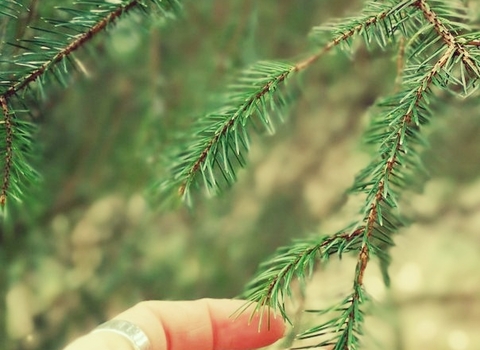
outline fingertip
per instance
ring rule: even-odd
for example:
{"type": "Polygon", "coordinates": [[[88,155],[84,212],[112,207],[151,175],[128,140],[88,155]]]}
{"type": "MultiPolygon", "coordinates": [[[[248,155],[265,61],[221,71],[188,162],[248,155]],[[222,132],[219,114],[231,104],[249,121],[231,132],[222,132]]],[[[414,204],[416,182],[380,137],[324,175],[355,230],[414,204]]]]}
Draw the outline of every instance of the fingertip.
{"type": "Polygon", "coordinates": [[[268,341],[267,345],[272,343],[278,340],[284,336],[286,328],[286,325],[284,320],[280,315],[270,308],[265,307],[265,309],[256,311],[253,315],[253,318],[250,313],[250,320],[251,326],[257,328],[257,333],[259,333],[264,341],[268,341]]]}
{"type": "MultiPolygon", "coordinates": [[[[236,300],[231,300],[232,305],[237,305],[237,310],[242,310],[242,312],[222,322],[217,320],[215,327],[217,336],[215,349],[225,349],[238,350],[258,348],[266,346],[271,344],[283,337],[286,327],[285,323],[280,315],[276,314],[273,310],[267,308],[256,310],[256,303],[245,308],[246,301],[236,300]]],[[[216,302],[212,300],[210,307],[212,315],[215,315],[216,302]]],[[[215,320],[215,316],[211,317],[215,320]]]]}

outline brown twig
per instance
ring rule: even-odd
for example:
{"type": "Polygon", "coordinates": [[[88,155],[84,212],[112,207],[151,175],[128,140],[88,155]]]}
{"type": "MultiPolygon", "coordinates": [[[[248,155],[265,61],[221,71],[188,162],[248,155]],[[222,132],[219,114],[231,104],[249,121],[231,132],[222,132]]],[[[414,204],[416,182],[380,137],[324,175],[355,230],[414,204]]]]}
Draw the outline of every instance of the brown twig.
{"type": "MultiPolygon", "coordinates": [[[[268,305],[271,298],[272,293],[280,281],[299,263],[303,256],[310,254],[315,251],[320,251],[321,256],[328,255],[333,255],[325,251],[326,248],[328,247],[338,239],[340,239],[348,243],[359,237],[361,237],[364,233],[365,229],[364,227],[360,227],[351,232],[347,231],[341,232],[329,237],[319,244],[309,248],[297,256],[297,258],[282,270],[282,272],[274,277],[271,281],[264,296],[266,296],[264,300],[263,305],[268,305]]],[[[336,250],[335,253],[339,253],[336,250]]]]}
{"type": "Polygon", "coordinates": [[[11,115],[6,98],[4,96],[0,96],[0,106],[2,110],[4,118],[3,121],[4,126],[6,135],[5,142],[4,172],[3,176],[2,185],[0,192],[0,205],[3,206],[6,204],[8,190],[10,182],[10,175],[12,164],[13,153],[12,142],[13,135],[11,115]]]}
{"type": "Polygon", "coordinates": [[[480,45],[480,40],[471,40],[467,42],[463,45],[470,46],[475,46],[479,47],[480,45]]]}
{"type": "Polygon", "coordinates": [[[328,43],[316,54],[311,56],[306,59],[295,64],[294,71],[300,71],[306,68],[316,61],[326,53],[336,46],[352,37],[355,34],[377,23],[382,20],[389,14],[389,10],[376,15],[371,17],[363,23],[359,24],[353,28],[346,32],[338,36],[328,43]]]}

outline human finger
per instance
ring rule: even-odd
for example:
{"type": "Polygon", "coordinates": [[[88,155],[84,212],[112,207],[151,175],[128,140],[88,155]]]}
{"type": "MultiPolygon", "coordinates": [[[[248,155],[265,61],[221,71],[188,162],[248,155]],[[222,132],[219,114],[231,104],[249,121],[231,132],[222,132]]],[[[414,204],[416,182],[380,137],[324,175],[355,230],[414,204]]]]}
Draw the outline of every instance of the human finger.
{"type": "MultiPolygon", "coordinates": [[[[260,315],[256,314],[250,321],[251,309],[234,318],[230,316],[240,308],[245,305],[245,301],[224,299],[203,299],[194,301],[150,301],[142,302],[120,314],[114,318],[128,321],[136,325],[145,332],[151,343],[151,350],[184,350],[188,349],[209,350],[243,350],[252,349],[268,345],[279,339],[284,333],[285,326],[281,318],[276,316],[270,310],[270,323],[265,322],[268,315],[263,315],[264,321],[260,326],[260,315]]],[[[73,344],[65,350],[85,350],[93,347],[98,348],[99,344],[103,344],[103,349],[110,350],[131,349],[125,339],[118,335],[108,332],[97,332],[86,336],[73,344]]]]}

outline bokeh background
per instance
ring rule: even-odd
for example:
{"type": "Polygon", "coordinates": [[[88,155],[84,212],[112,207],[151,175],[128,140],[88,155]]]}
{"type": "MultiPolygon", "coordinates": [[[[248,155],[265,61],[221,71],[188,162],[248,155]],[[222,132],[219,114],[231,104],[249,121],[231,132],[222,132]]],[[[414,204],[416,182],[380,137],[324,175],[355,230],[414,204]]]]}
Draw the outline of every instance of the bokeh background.
{"type": "MultiPolygon", "coordinates": [[[[348,199],[345,193],[357,172],[368,162],[370,150],[361,145],[361,135],[368,122],[368,109],[378,96],[393,92],[396,62],[391,53],[360,49],[352,56],[333,52],[308,70],[293,88],[294,101],[285,125],[279,125],[273,138],[255,135],[247,169],[240,171],[238,184],[217,199],[199,198],[192,209],[164,210],[148,199],[152,183],[166,175],[160,161],[180,130],[184,131],[212,102],[212,97],[237,70],[260,59],[295,59],[315,48],[308,40],[309,29],[332,18],[355,13],[361,6],[361,1],[333,0],[230,0],[185,1],[184,14],[176,21],[148,20],[136,13],[127,17],[77,55],[84,72],[72,72],[73,83],[66,89],[52,86],[46,100],[29,104],[39,126],[37,167],[44,180],[22,207],[13,209],[2,230],[3,278],[0,282],[6,303],[7,338],[0,346],[10,350],[57,349],[127,307],[146,299],[189,299],[205,297],[234,297],[240,293],[260,262],[293,239],[317,233],[333,233],[350,222],[361,205],[358,198],[348,199]]],[[[368,290],[376,300],[367,319],[365,349],[412,349],[463,350],[480,348],[480,161],[478,103],[445,97],[434,113],[433,124],[425,129],[432,146],[423,156],[431,176],[422,190],[405,192],[403,208],[414,223],[399,233],[393,253],[391,290],[385,289],[375,263],[371,263],[366,276],[368,290]]],[[[316,271],[304,295],[298,294],[289,307],[298,331],[317,320],[305,317],[301,309],[326,307],[342,298],[351,288],[355,259],[346,256],[342,261],[333,260],[316,271]]],[[[56,16],[54,5],[66,4],[70,1],[31,1],[35,16],[56,16]]],[[[291,342],[289,337],[272,348],[285,348],[291,342]]],[[[476,1],[469,2],[472,15],[479,12],[476,1]]]]}

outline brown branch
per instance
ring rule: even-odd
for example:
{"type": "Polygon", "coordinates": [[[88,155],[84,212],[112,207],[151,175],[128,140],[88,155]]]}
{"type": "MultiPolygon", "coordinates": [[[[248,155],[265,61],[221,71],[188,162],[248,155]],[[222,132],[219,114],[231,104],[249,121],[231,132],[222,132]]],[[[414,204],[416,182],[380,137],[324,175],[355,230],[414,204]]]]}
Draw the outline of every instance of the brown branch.
{"type": "Polygon", "coordinates": [[[471,40],[465,43],[464,45],[471,46],[475,46],[479,47],[480,45],[480,40],[476,39],[478,40],[471,40]]]}
{"type": "MultiPolygon", "coordinates": [[[[359,254],[357,263],[355,284],[363,285],[363,279],[365,270],[369,260],[370,250],[367,243],[373,233],[374,227],[378,222],[378,207],[384,199],[383,195],[386,178],[388,180],[398,162],[397,161],[398,154],[402,151],[401,138],[401,130],[407,125],[412,123],[413,110],[411,108],[403,117],[398,127],[395,149],[386,164],[383,177],[379,184],[366,219],[366,224],[365,239],[359,254]]],[[[423,98],[424,94],[429,88],[432,83],[434,77],[439,74],[442,69],[454,55],[460,55],[464,63],[469,67],[475,67],[468,52],[462,45],[458,43],[455,37],[440,20],[435,12],[431,10],[425,0],[419,0],[412,5],[422,10],[425,17],[433,26],[444,42],[448,47],[447,49],[435,64],[419,85],[416,94],[415,108],[423,98]]]]}
{"type": "Polygon", "coordinates": [[[6,98],[4,96],[0,96],[0,106],[2,110],[4,116],[3,125],[4,123],[6,137],[5,138],[5,145],[4,172],[2,182],[2,186],[0,192],[0,205],[3,206],[6,204],[7,196],[10,180],[10,174],[12,166],[13,151],[12,144],[12,140],[13,136],[11,115],[6,98]]]}
{"type": "MultiPolygon", "coordinates": [[[[402,135],[401,130],[408,125],[412,123],[413,108],[408,110],[401,120],[397,128],[397,133],[394,151],[386,163],[382,178],[379,183],[368,213],[364,220],[366,220],[363,243],[358,256],[355,272],[354,287],[351,304],[360,298],[359,292],[359,288],[363,287],[364,281],[364,274],[370,258],[370,248],[368,243],[374,231],[375,225],[378,225],[379,217],[378,208],[384,199],[384,195],[385,181],[389,179],[395,168],[399,163],[397,160],[398,155],[403,149],[401,142],[402,135]]],[[[448,47],[420,84],[417,90],[415,98],[414,108],[419,106],[419,104],[424,97],[424,93],[428,90],[434,78],[455,54],[461,55],[462,59],[466,65],[470,58],[468,52],[461,45],[457,43],[455,38],[439,20],[435,13],[429,9],[424,0],[419,0],[413,5],[420,8],[426,17],[434,26],[437,32],[442,38],[448,47]]],[[[354,322],[354,315],[351,315],[346,322],[354,322]]],[[[400,50],[404,50],[401,46],[400,50]]]]}
{"type": "MultiPolygon", "coordinates": [[[[260,91],[254,96],[247,100],[243,105],[240,113],[235,113],[226,123],[219,132],[217,132],[214,136],[208,143],[203,150],[200,156],[193,165],[187,174],[187,178],[191,179],[193,176],[199,169],[202,164],[206,159],[213,145],[217,143],[220,138],[227,133],[241,113],[247,110],[255,103],[259,100],[269,92],[271,87],[275,82],[279,83],[283,82],[286,78],[294,69],[290,69],[292,70],[283,73],[277,77],[276,77],[264,85],[260,91]]],[[[180,187],[178,191],[180,196],[184,195],[187,186],[188,180],[186,180],[180,187]]]]}
{"type": "Polygon", "coordinates": [[[25,78],[9,88],[2,96],[7,100],[18,92],[24,89],[31,83],[37,80],[41,76],[52,66],[58,63],[92,39],[99,33],[123,14],[129,11],[140,4],[138,0],[133,0],[125,5],[118,7],[115,11],[111,12],[82,34],[61,50],[52,58],[43,64],[28,75],[25,78]]]}
{"type": "MultiPolygon", "coordinates": [[[[398,165],[397,158],[399,153],[404,150],[401,143],[402,135],[401,130],[412,122],[413,109],[410,109],[403,117],[397,127],[397,134],[395,143],[395,150],[387,161],[382,179],[379,183],[368,213],[366,217],[366,224],[365,237],[357,260],[355,284],[363,285],[363,281],[364,273],[368,263],[370,255],[370,250],[368,242],[372,235],[374,230],[374,226],[378,223],[379,218],[378,211],[378,207],[384,199],[383,195],[385,183],[385,179],[389,179],[396,165],[398,165]]],[[[455,53],[455,46],[450,46],[436,63],[420,84],[417,90],[415,100],[415,107],[417,107],[432,83],[434,76],[438,74],[455,53]]]]}
{"type": "Polygon", "coordinates": [[[426,0],[417,0],[412,6],[416,7],[421,10],[424,16],[427,20],[429,22],[434,26],[435,30],[445,43],[449,46],[455,45],[456,41],[455,37],[449,30],[440,20],[435,12],[431,10],[430,6],[427,4],[426,0]]]}
{"type": "MultiPolygon", "coordinates": [[[[434,27],[436,32],[442,39],[446,45],[454,49],[468,69],[476,70],[476,64],[472,59],[467,49],[465,49],[464,44],[459,43],[456,38],[446,26],[442,22],[436,13],[431,9],[426,0],[418,0],[412,5],[421,10],[426,20],[431,23],[434,27]]],[[[467,44],[472,45],[480,44],[480,42],[474,40],[467,44]]],[[[479,74],[478,70],[476,73],[479,74]]]]}

